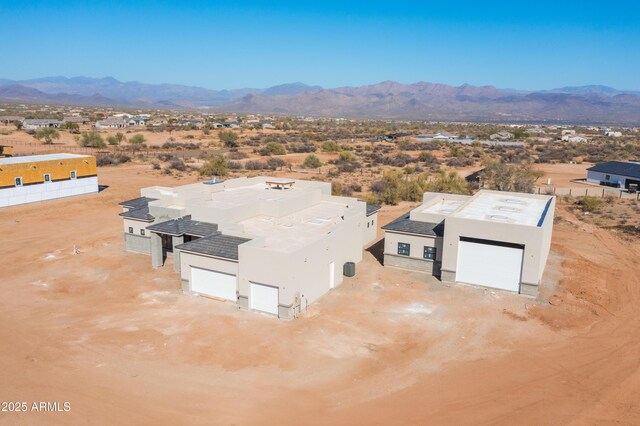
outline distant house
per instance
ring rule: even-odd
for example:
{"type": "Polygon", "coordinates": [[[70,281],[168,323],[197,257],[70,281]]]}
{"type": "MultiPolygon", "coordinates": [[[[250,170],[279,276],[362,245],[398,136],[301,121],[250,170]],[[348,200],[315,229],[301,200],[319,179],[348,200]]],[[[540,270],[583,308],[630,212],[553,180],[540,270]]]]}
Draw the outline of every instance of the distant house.
{"type": "Polygon", "coordinates": [[[193,126],[200,127],[204,124],[203,120],[197,119],[184,119],[177,122],[178,126],[193,126]]]}
{"type": "Polygon", "coordinates": [[[127,120],[123,118],[119,117],[110,117],[106,119],[96,121],[95,127],[100,129],[104,129],[123,128],[127,126],[127,120]]]}
{"type": "Polygon", "coordinates": [[[576,143],[587,143],[588,139],[578,135],[568,134],[563,136],[562,136],[561,140],[564,141],[576,143]]]}
{"type": "Polygon", "coordinates": [[[628,189],[630,184],[637,184],[640,188],[640,162],[632,162],[611,161],[602,163],[587,169],[587,181],[603,185],[624,188],[628,189]]]}
{"type": "Polygon", "coordinates": [[[221,123],[222,127],[227,128],[236,128],[240,127],[240,123],[237,121],[226,121],[221,123]]]}
{"type": "Polygon", "coordinates": [[[16,116],[0,116],[0,122],[1,122],[7,125],[17,122],[22,122],[26,119],[24,117],[16,116]]]}
{"type": "Polygon", "coordinates": [[[127,123],[130,126],[145,126],[147,121],[149,119],[145,117],[141,117],[137,116],[139,117],[133,117],[128,120],[127,123]]]}
{"type": "Polygon", "coordinates": [[[605,136],[610,137],[621,137],[622,135],[622,133],[618,131],[616,131],[606,130],[604,133],[605,136]]]}
{"type": "Polygon", "coordinates": [[[509,140],[514,138],[514,134],[507,132],[504,131],[502,132],[495,133],[490,135],[490,139],[493,140],[509,140]]]}
{"type": "Polygon", "coordinates": [[[69,117],[64,117],[62,121],[64,123],[86,124],[90,122],[90,119],[86,117],[76,116],[67,116],[69,117]]]}
{"type": "Polygon", "coordinates": [[[211,127],[215,129],[223,128],[225,126],[221,123],[219,122],[215,122],[211,124],[211,127]]]}
{"type": "Polygon", "coordinates": [[[563,129],[561,132],[562,137],[563,136],[568,135],[575,135],[575,130],[571,129],[563,129]]]}
{"type": "Polygon", "coordinates": [[[458,137],[445,132],[439,132],[434,135],[432,139],[435,140],[448,140],[453,139],[458,137]]]}
{"type": "Polygon", "coordinates": [[[23,125],[23,128],[29,130],[36,130],[42,128],[59,128],[61,124],[59,120],[55,119],[26,119],[22,121],[23,125]]]}
{"type": "Polygon", "coordinates": [[[402,132],[398,133],[388,134],[383,136],[379,136],[375,139],[378,141],[395,141],[399,139],[403,139],[411,135],[407,134],[409,133],[405,133],[402,132]]]}
{"type": "Polygon", "coordinates": [[[269,123],[263,123],[262,126],[263,129],[275,129],[275,126],[273,124],[269,123]]]}
{"type": "Polygon", "coordinates": [[[155,119],[149,124],[154,127],[158,127],[166,124],[167,122],[166,120],[162,119],[155,119]]]}

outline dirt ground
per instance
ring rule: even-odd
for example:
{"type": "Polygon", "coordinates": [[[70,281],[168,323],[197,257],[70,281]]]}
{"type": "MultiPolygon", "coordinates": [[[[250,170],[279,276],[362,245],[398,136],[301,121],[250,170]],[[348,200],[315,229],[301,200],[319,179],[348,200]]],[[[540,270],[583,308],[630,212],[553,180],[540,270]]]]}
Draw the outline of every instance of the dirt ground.
{"type": "MultiPolygon", "coordinates": [[[[155,174],[146,165],[99,169],[100,182],[109,187],[98,194],[0,210],[1,254],[0,286],[3,296],[0,306],[0,401],[70,402],[71,412],[0,413],[1,424],[335,424],[554,424],[637,424],[640,417],[640,273],[637,262],[640,247],[560,210],[541,294],[537,300],[497,291],[441,283],[425,275],[380,266],[375,247],[366,252],[355,277],[346,280],[295,320],[285,321],[238,309],[232,304],[182,294],[170,260],[165,267],[154,271],[147,256],[124,252],[118,202],[138,196],[140,187],[160,184],[175,185],[194,181],[155,174]]],[[[378,223],[384,224],[410,208],[410,204],[383,208],[378,223]]]]}

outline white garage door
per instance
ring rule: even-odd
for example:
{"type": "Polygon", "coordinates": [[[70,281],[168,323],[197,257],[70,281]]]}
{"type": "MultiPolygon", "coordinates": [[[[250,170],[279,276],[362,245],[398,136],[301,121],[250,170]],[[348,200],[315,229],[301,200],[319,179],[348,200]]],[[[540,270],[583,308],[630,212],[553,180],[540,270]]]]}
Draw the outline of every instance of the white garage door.
{"type": "Polygon", "coordinates": [[[250,283],[250,305],[251,309],[278,315],[278,288],[266,285],[254,283],[250,283]]]}
{"type": "Polygon", "coordinates": [[[466,241],[459,241],[456,275],[456,281],[464,283],[473,284],[518,292],[521,276],[524,249],[510,246],[505,246],[466,241]]]}
{"type": "Polygon", "coordinates": [[[228,300],[237,301],[236,291],[237,287],[235,275],[193,267],[191,267],[191,289],[193,292],[212,296],[228,300]]]}

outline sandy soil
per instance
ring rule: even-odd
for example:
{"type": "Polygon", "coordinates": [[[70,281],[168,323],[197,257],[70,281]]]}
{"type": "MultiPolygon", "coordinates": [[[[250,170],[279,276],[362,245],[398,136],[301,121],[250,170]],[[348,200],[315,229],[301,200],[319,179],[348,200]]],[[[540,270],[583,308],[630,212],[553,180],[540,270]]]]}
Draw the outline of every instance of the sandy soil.
{"type": "MultiPolygon", "coordinates": [[[[563,212],[554,232],[552,252],[539,300],[471,287],[445,285],[422,274],[382,267],[369,250],[356,275],[331,292],[295,321],[284,321],[237,309],[234,305],[182,294],[170,260],[164,268],[153,270],[148,256],[124,253],[118,201],[137,196],[140,187],[156,184],[173,185],[190,182],[152,173],[147,165],[99,169],[100,181],[109,187],[98,194],[0,210],[1,256],[4,261],[0,276],[0,362],[2,382],[0,401],[69,401],[72,411],[57,413],[0,413],[1,424],[382,424],[634,424],[640,417],[640,271],[636,264],[640,248],[563,212]]],[[[407,204],[383,209],[379,222],[384,223],[412,207],[407,204]]]]}
{"type": "Polygon", "coordinates": [[[587,168],[588,168],[594,165],[590,163],[574,164],[566,164],[561,163],[557,164],[535,164],[533,168],[544,172],[544,176],[536,183],[540,186],[546,186],[547,182],[547,179],[551,179],[551,185],[560,188],[585,188],[584,183],[574,182],[577,179],[585,179],[587,175],[587,168]]]}

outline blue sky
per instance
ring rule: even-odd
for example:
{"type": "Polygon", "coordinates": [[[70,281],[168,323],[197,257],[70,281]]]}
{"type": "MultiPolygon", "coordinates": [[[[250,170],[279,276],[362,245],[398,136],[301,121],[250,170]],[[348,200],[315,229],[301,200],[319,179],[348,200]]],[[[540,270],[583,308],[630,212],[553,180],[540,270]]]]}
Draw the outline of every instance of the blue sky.
{"type": "Polygon", "coordinates": [[[120,80],[197,85],[214,89],[268,86],[297,81],[329,87],[369,84],[391,79],[406,83],[426,81],[458,85],[463,83],[521,89],[547,89],[568,85],[603,84],[621,89],[640,90],[640,2],[630,1],[456,1],[296,1],[190,2],[144,1],[35,1],[21,2],[0,0],[0,40],[4,41],[0,59],[0,78],[24,79],[55,75],[100,77],[112,76],[120,80]]]}

